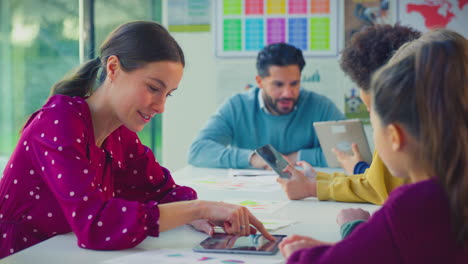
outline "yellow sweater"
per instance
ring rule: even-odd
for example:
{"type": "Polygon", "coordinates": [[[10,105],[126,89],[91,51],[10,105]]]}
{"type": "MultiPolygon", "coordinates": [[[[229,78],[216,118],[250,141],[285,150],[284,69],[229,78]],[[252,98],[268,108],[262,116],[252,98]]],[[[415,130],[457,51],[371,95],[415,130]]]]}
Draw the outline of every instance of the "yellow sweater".
{"type": "Polygon", "coordinates": [[[319,200],[332,200],[344,202],[368,202],[380,205],[384,203],[392,190],[399,186],[408,182],[408,179],[398,178],[390,173],[377,153],[375,151],[370,167],[362,174],[350,175],[348,176],[343,173],[334,173],[330,174],[321,172],[317,172],[317,196],[319,200]]]}

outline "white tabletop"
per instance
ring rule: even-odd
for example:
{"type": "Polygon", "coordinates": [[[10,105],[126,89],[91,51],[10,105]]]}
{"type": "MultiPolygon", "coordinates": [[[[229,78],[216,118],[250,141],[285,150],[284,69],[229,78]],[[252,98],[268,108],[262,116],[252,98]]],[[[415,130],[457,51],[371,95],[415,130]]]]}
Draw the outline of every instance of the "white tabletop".
{"type": "MultiPolygon", "coordinates": [[[[259,218],[271,218],[297,221],[297,223],[273,232],[275,234],[283,234],[287,235],[298,234],[310,236],[320,240],[334,242],[340,239],[339,229],[336,223],[336,215],[342,209],[359,207],[374,213],[380,206],[370,204],[342,203],[330,201],[319,201],[313,197],[299,201],[289,201],[279,186],[274,187],[275,181],[274,177],[267,176],[249,177],[235,177],[235,181],[244,182],[264,181],[271,186],[269,191],[213,189],[206,186],[193,184],[197,179],[212,178],[216,177],[220,179],[233,180],[226,169],[211,169],[188,166],[174,173],[173,176],[178,184],[191,185],[198,191],[199,199],[220,201],[246,199],[276,201],[286,202],[287,204],[272,213],[254,213],[259,218]]],[[[208,236],[187,226],[182,226],[175,229],[161,233],[159,238],[149,237],[136,247],[128,250],[112,251],[98,251],[82,249],[77,246],[76,237],[71,233],[64,235],[59,235],[1,260],[0,263],[49,263],[65,263],[70,264],[97,263],[118,257],[145,251],[155,250],[159,248],[189,250],[208,236]]],[[[257,258],[277,260],[282,258],[281,253],[271,256],[252,256],[257,258]]],[[[317,170],[327,172],[336,171],[335,169],[318,168],[317,170]]]]}

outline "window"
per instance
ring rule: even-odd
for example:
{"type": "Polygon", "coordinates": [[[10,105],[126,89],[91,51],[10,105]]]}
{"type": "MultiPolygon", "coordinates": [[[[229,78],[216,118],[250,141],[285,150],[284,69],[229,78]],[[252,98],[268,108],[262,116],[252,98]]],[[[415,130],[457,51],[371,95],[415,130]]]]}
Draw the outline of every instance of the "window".
{"type": "Polygon", "coordinates": [[[0,116],[0,155],[5,163],[13,150],[19,137],[20,130],[30,115],[43,104],[48,97],[51,86],[69,70],[76,66],[79,62],[78,51],[78,1],[56,0],[39,1],[27,0],[0,0],[0,61],[1,69],[0,74],[1,94],[0,103],[1,107],[0,116]]]}
{"type": "MultiPolygon", "coordinates": [[[[0,0],[0,70],[0,119],[0,171],[4,166],[15,147],[19,137],[21,128],[31,114],[43,105],[49,96],[51,86],[80,63],[79,54],[79,0],[0,0]]],[[[161,0],[90,0],[90,4],[94,4],[94,18],[95,46],[97,51],[105,36],[113,29],[124,22],[136,20],[152,20],[161,21],[161,0]]],[[[143,143],[152,148],[159,160],[161,160],[161,117],[159,116],[139,134],[143,143]]]]}

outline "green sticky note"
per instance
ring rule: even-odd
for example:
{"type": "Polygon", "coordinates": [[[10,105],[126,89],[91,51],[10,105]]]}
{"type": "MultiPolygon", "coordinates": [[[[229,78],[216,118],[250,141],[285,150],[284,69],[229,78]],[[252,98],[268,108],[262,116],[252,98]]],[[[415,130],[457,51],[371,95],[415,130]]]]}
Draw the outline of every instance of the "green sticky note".
{"type": "Polygon", "coordinates": [[[242,201],[240,204],[245,206],[248,205],[257,205],[258,203],[254,201],[248,200],[244,200],[246,201],[242,201]]]}
{"type": "Polygon", "coordinates": [[[224,19],[223,24],[223,30],[224,28],[223,35],[223,43],[224,51],[241,51],[242,49],[242,23],[240,19],[224,19]]]}
{"type": "Polygon", "coordinates": [[[330,50],[330,17],[316,17],[310,19],[310,50],[330,50]]]}
{"type": "Polygon", "coordinates": [[[241,15],[242,9],[242,0],[224,0],[223,3],[223,14],[226,15],[241,15]]]}

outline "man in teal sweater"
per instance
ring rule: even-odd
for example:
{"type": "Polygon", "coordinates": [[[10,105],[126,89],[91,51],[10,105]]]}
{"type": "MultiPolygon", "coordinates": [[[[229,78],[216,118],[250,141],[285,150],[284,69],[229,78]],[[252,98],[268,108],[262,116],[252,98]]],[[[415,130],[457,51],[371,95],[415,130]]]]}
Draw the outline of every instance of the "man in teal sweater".
{"type": "Polygon", "coordinates": [[[301,72],[305,64],[302,51],[290,45],[283,43],[276,43],[265,47],[258,55],[256,64],[258,73],[256,77],[258,87],[236,95],[228,99],[208,121],[206,125],[192,144],[189,151],[188,160],[190,164],[201,167],[234,168],[267,168],[266,163],[254,153],[254,149],[270,143],[292,163],[302,159],[315,166],[326,167],[327,165],[313,126],[313,122],[345,119],[343,115],[335,105],[327,97],[300,88],[301,72]]]}

